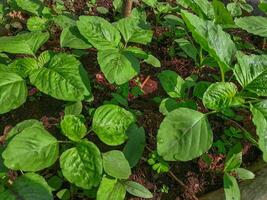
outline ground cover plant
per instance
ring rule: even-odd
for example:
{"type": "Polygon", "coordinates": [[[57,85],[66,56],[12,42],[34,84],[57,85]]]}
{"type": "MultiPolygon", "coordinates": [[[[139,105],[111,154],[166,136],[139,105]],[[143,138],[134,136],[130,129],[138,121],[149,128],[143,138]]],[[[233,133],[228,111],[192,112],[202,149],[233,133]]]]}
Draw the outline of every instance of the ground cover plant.
{"type": "Polygon", "coordinates": [[[267,2],[263,0],[256,2],[245,1],[193,0],[162,1],[152,0],[135,1],[129,0],[54,0],[0,0],[0,131],[0,199],[9,200],[91,199],[104,200],[145,199],[198,199],[202,195],[223,187],[226,200],[242,199],[239,183],[256,177],[249,167],[260,160],[267,162],[267,85],[266,22],[267,2]]]}

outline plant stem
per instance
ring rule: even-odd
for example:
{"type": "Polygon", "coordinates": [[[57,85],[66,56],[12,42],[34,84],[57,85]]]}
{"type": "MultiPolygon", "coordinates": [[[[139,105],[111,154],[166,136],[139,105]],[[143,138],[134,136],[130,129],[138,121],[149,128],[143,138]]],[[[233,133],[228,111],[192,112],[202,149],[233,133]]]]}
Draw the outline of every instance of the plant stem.
{"type": "MultiPolygon", "coordinates": [[[[168,174],[177,182],[183,187],[188,190],[188,187],[179,179],[178,179],[172,171],[169,171],[168,174]]],[[[198,200],[198,198],[193,194],[191,194],[194,200],[198,200]]]]}
{"type": "Polygon", "coordinates": [[[246,138],[247,139],[253,144],[258,147],[258,143],[257,142],[245,128],[240,125],[240,124],[233,120],[229,118],[227,118],[228,120],[236,126],[236,128],[240,129],[243,133],[244,131],[244,134],[246,138]]]}
{"type": "Polygon", "coordinates": [[[124,17],[129,17],[131,14],[133,2],[132,0],[124,0],[123,2],[123,6],[122,10],[123,8],[122,12],[124,17]]]}

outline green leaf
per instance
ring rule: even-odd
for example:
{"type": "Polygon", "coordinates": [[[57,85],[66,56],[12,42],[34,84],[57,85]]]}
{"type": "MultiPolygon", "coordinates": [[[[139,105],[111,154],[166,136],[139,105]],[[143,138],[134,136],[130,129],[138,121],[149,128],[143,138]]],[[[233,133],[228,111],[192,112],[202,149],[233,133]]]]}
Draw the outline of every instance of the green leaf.
{"type": "Polygon", "coordinates": [[[175,98],[180,98],[183,96],[184,90],[184,86],[185,82],[176,72],[168,70],[163,70],[158,76],[158,77],[163,88],[170,97],[175,98]]]}
{"type": "Polygon", "coordinates": [[[108,199],[113,200],[123,200],[125,199],[126,191],[125,187],[119,182],[115,179],[111,179],[104,176],[101,181],[100,186],[97,192],[97,200],[106,200],[108,199]]]}
{"type": "Polygon", "coordinates": [[[127,47],[126,51],[130,52],[130,53],[141,60],[146,59],[148,58],[148,54],[141,49],[137,47],[129,46],[131,47],[127,47]]]}
{"type": "Polygon", "coordinates": [[[213,8],[214,10],[215,16],[215,20],[217,24],[227,25],[228,24],[234,24],[233,18],[232,17],[230,13],[226,8],[223,2],[217,0],[213,0],[212,3],[213,8]]]}
{"type": "Polygon", "coordinates": [[[238,64],[235,65],[234,72],[236,78],[242,87],[247,90],[258,95],[263,96],[267,96],[267,84],[266,86],[267,78],[267,62],[266,64],[267,55],[246,55],[238,51],[237,56],[238,64]]]}
{"type": "Polygon", "coordinates": [[[254,179],[255,178],[255,174],[248,170],[243,168],[238,168],[233,171],[237,174],[237,175],[239,179],[246,180],[254,179]]]}
{"type": "Polygon", "coordinates": [[[145,131],[143,127],[138,127],[136,124],[132,124],[127,130],[126,135],[128,136],[128,140],[126,144],[123,149],[123,152],[130,165],[131,168],[135,166],[139,161],[142,156],[146,144],[145,137],[145,131]]]}
{"type": "Polygon", "coordinates": [[[133,78],[139,73],[140,69],[140,67],[139,60],[130,53],[129,52],[117,49],[107,49],[105,50],[101,50],[98,52],[97,59],[101,69],[107,79],[110,83],[116,83],[117,85],[121,85],[127,82],[133,78]]]}
{"type": "Polygon", "coordinates": [[[267,117],[266,119],[264,115],[260,110],[255,107],[251,105],[251,107],[250,109],[253,115],[253,116],[252,120],[256,127],[256,132],[259,138],[259,140],[258,142],[260,150],[263,152],[263,159],[266,163],[267,161],[267,117]]]}
{"type": "Polygon", "coordinates": [[[238,106],[242,105],[243,102],[244,104],[244,100],[240,97],[236,96],[237,90],[237,88],[235,84],[230,82],[218,82],[210,85],[203,95],[203,103],[206,108],[214,110],[223,110],[230,107],[238,106]]]}
{"type": "Polygon", "coordinates": [[[176,39],[175,42],[178,43],[179,47],[183,50],[185,54],[191,58],[196,62],[198,53],[197,50],[193,44],[189,41],[183,38],[178,38],[180,39],[176,39]]]}
{"type": "Polygon", "coordinates": [[[74,115],[65,115],[63,119],[60,123],[60,126],[63,134],[71,140],[74,141],[78,142],[79,141],[87,134],[87,129],[86,127],[80,119],[74,115]]]}
{"type": "Polygon", "coordinates": [[[26,102],[26,100],[28,93],[26,83],[20,76],[14,73],[2,71],[0,69],[0,114],[3,114],[9,112],[9,111],[17,108],[26,102]]]}
{"type": "Polygon", "coordinates": [[[73,115],[77,116],[81,114],[82,112],[82,110],[83,106],[81,101],[76,101],[78,102],[72,102],[66,105],[64,111],[65,115],[73,115]]]}
{"type": "Polygon", "coordinates": [[[80,16],[79,21],[77,21],[77,25],[80,32],[88,41],[90,43],[96,48],[99,50],[101,50],[113,47],[117,47],[121,39],[121,37],[119,31],[110,23],[104,19],[100,17],[94,16],[80,16]]]}
{"type": "Polygon", "coordinates": [[[20,58],[15,60],[11,63],[8,66],[9,71],[11,71],[19,75],[23,78],[27,78],[33,70],[38,68],[38,65],[37,61],[33,58],[26,57],[24,58],[20,58]]]}
{"type": "Polygon", "coordinates": [[[240,194],[240,192],[238,184],[236,178],[232,176],[226,173],[225,175],[224,173],[224,193],[225,191],[226,200],[239,200],[241,199],[240,194]]]}
{"type": "Polygon", "coordinates": [[[184,107],[185,108],[194,109],[192,110],[197,110],[197,106],[195,102],[194,101],[190,101],[190,100],[182,102],[178,102],[174,99],[170,98],[166,98],[162,100],[159,107],[159,111],[164,115],[166,115],[170,113],[172,111],[178,108],[184,107]]]}
{"type": "Polygon", "coordinates": [[[226,161],[224,169],[225,172],[231,172],[236,169],[240,167],[242,163],[242,152],[236,154],[234,154],[226,161]]]}
{"type": "Polygon", "coordinates": [[[124,181],[122,182],[125,187],[127,192],[135,196],[143,198],[153,198],[153,194],[150,191],[140,184],[136,182],[130,181],[124,181]]]}
{"type": "Polygon", "coordinates": [[[71,197],[70,191],[67,189],[63,189],[59,191],[56,193],[56,196],[61,200],[69,200],[71,197]]]}
{"type": "Polygon", "coordinates": [[[86,189],[90,189],[98,185],[100,181],[102,173],[102,162],[101,155],[99,150],[95,144],[86,140],[79,142],[76,147],[69,149],[63,152],[60,158],[60,165],[62,172],[64,176],[69,182],[74,184],[79,187],[86,189]]]}
{"type": "Polygon", "coordinates": [[[102,154],[103,160],[103,167],[105,172],[109,175],[116,178],[121,179],[128,179],[131,174],[131,169],[128,162],[125,157],[122,151],[114,150],[102,154]]]}
{"type": "Polygon", "coordinates": [[[260,0],[258,6],[260,9],[261,10],[266,13],[267,11],[267,1],[265,0],[260,0]]]}
{"type": "Polygon", "coordinates": [[[193,36],[195,40],[199,43],[201,47],[209,53],[211,57],[212,57],[218,62],[220,66],[224,71],[224,72],[230,69],[231,62],[236,52],[236,47],[229,34],[223,31],[222,27],[219,25],[214,24],[213,22],[201,19],[198,17],[184,10],[181,12],[183,19],[184,19],[187,26],[192,33],[193,36]]]}
{"type": "Polygon", "coordinates": [[[10,186],[10,189],[0,193],[0,199],[7,200],[15,200],[19,199],[24,200],[53,200],[53,196],[50,188],[47,183],[43,177],[37,174],[33,173],[27,173],[17,178],[14,183],[10,186]]]}
{"type": "Polygon", "coordinates": [[[198,97],[200,99],[202,99],[204,94],[207,89],[211,84],[210,82],[205,81],[201,81],[199,82],[198,82],[194,88],[193,92],[193,96],[198,97]]]}
{"type": "Polygon", "coordinates": [[[44,8],[42,1],[38,0],[15,0],[16,3],[18,7],[19,7],[24,10],[36,15],[41,15],[44,8]]]}
{"type": "Polygon", "coordinates": [[[20,133],[27,128],[34,127],[36,127],[43,128],[43,124],[39,121],[34,119],[30,119],[28,120],[24,120],[24,121],[17,124],[16,125],[16,126],[11,129],[7,136],[6,140],[10,140],[12,138],[16,135],[20,133]]]}
{"type": "Polygon", "coordinates": [[[267,100],[262,100],[262,101],[254,105],[253,106],[263,114],[266,119],[267,119],[267,100]]]}
{"type": "Polygon", "coordinates": [[[121,11],[123,4],[123,0],[113,0],[113,5],[114,9],[118,12],[122,12],[121,11]]]}
{"type": "Polygon", "coordinates": [[[93,117],[92,128],[93,130],[97,135],[100,139],[100,140],[106,144],[114,146],[124,143],[127,138],[126,133],[126,131],[131,124],[135,122],[135,118],[133,114],[123,108],[120,107],[116,105],[107,104],[99,107],[96,110],[93,117]]]}
{"type": "Polygon", "coordinates": [[[52,191],[56,191],[60,189],[61,188],[63,184],[63,180],[57,176],[52,176],[52,177],[47,180],[49,181],[47,181],[52,191]]]}
{"type": "Polygon", "coordinates": [[[72,27],[68,27],[64,28],[61,34],[60,39],[60,43],[61,47],[67,47],[77,49],[87,49],[92,47],[87,41],[80,33],[77,27],[75,26],[70,26],[72,27]]]}
{"type": "Polygon", "coordinates": [[[230,12],[231,16],[236,17],[240,16],[242,15],[242,11],[239,3],[237,2],[233,2],[228,4],[227,5],[227,10],[230,12]]]}
{"type": "Polygon", "coordinates": [[[30,80],[32,84],[36,86],[40,91],[53,97],[61,100],[70,101],[76,101],[83,100],[85,96],[90,96],[91,92],[85,84],[84,84],[81,71],[84,70],[82,65],[74,56],[63,53],[59,53],[54,56],[46,66],[33,71],[33,72],[30,76],[30,80]]]}
{"type": "Polygon", "coordinates": [[[49,167],[54,164],[58,157],[59,149],[58,143],[55,137],[54,137],[42,127],[38,124],[24,129],[18,134],[14,136],[3,153],[2,156],[4,160],[4,164],[9,168],[14,170],[33,171],[38,171],[49,167]]]}
{"type": "Polygon", "coordinates": [[[74,26],[76,26],[76,22],[72,15],[64,14],[60,14],[62,15],[58,15],[54,17],[53,18],[54,23],[58,26],[63,29],[66,28],[74,26]]]}
{"type": "Polygon", "coordinates": [[[152,65],[152,66],[157,68],[161,67],[161,64],[159,60],[154,56],[150,54],[149,54],[147,59],[144,60],[145,63],[152,65]]]}
{"type": "Polygon", "coordinates": [[[247,17],[237,18],[235,20],[236,25],[240,28],[247,31],[248,32],[253,34],[256,35],[263,37],[267,37],[267,26],[266,28],[267,19],[266,17],[258,16],[251,16],[247,17]]]}
{"type": "Polygon", "coordinates": [[[186,161],[191,160],[201,155],[205,152],[211,147],[213,138],[212,131],[206,116],[200,112],[186,108],[179,108],[169,113],[164,119],[159,128],[157,138],[157,151],[159,155],[163,157],[167,161],[186,161]]]}
{"type": "Polygon", "coordinates": [[[48,20],[46,18],[36,17],[30,17],[27,21],[27,27],[29,31],[43,31],[47,29],[48,27],[48,20]]]}
{"type": "Polygon", "coordinates": [[[0,37],[0,51],[9,53],[18,54],[25,54],[34,55],[37,51],[49,38],[49,33],[45,32],[46,33],[38,32],[33,32],[29,33],[25,33],[14,36],[4,37],[0,37]]]}
{"type": "Polygon", "coordinates": [[[192,9],[194,12],[202,18],[204,19],[208,18],[210,19],[214,19],[214,12],[213,8],[211,4],[208,0],[180,0],[179,3],[184,7],[192,9]]]}
{"type": "Polygon", "coordinates": [[[119,30],[122,35],[125,42],[125,43],[132,42],[143,44],[147,44],[151,42],[153,34],[153,33],[151,30],[143,28],[140,25],[140,19],[135,17],[126,17],[128,18],[123,18],[118,21],[115,23],[115,27],[119,30]]]}

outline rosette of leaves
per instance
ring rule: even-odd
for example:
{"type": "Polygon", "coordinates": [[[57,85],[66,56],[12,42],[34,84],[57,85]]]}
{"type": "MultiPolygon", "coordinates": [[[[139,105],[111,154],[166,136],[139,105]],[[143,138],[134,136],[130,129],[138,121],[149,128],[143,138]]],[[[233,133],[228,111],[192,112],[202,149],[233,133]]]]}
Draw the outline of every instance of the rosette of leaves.
{"type": "Polygon", "coordinates": [[[160,66],[159,61],[154,57],[146,53],[139,48],[133,47],[127,47],[129,43],[148,44],[152,38],[152,32],[140,16],[132,16],[121,19],[113,24],[100,17],[92,16],[81,16],[77,22],[77,26],[80,33],[88,42],[98,50],[97,58],[102,72],[110,83],[115,83],[119,85],[123,84],[130,80],[138,74],[140,70],[140,59],[156,67],[160,66]]]}
{"type": "MultiPolygon", "coordinates": [[[[29,78],[31,84],[42,92],[51,96],[57,99],[74,102],[79,101],[86,100],[90,101],[92,98],[90,83],[87,73],[80,62],[72,55],[64,53],[55,54],[49,51],[45,51],[37,58],[26,57],[17,59],[7,65],[0,65],[0,92],[1,90],[0,99],[0,114],[8,112],[19,107],[26,101],[27,95],[27,91],[26,80],[29,78]]],[[[0,38],[6,41],[12,41],[7,44],[11,47],[3,47],[4,51],[11,53],[22,53],[22,52],[31,54],[37,51],[41,44],[40,40],[35,41],[38,35],[34,34],[35,35],[30,34],[27,36],[28,40],[20,44],[20,45],[16,43],[17,37],[8,37],[0,38]],[[15,51],[10,49],[16,48],[17,44],[19,46],[15,51]],[[35,42],[39,41],[39,45],[35,42]],[[36,38],[32,37],[36,35],[36,38]]],[[[43,39],[41,34],[39,39],[43,39]]]]}

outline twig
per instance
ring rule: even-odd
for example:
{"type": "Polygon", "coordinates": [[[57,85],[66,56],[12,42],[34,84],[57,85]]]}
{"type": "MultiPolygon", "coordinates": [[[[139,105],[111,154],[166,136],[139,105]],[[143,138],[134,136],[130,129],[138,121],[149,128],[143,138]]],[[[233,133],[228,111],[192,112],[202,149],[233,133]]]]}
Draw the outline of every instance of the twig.
{"type": "MultiPolygon", "coordinates": [[[[183,187],[188,190],[189,190],[187,186],[178,178],[177,178],[173,172],[171,171],[169,171],[168,174],[177,182],[183,187]]],[[[198,200],[198,199],[193,193],[192,196],[194,200],[198,200]]]]}
{"type": "Polygon", "coordinates": [[[141,89],[143,89],[143,88],[150,78],[150,76],[147,76],[147,77],[143,82],[141,85],[141,89]]]}

